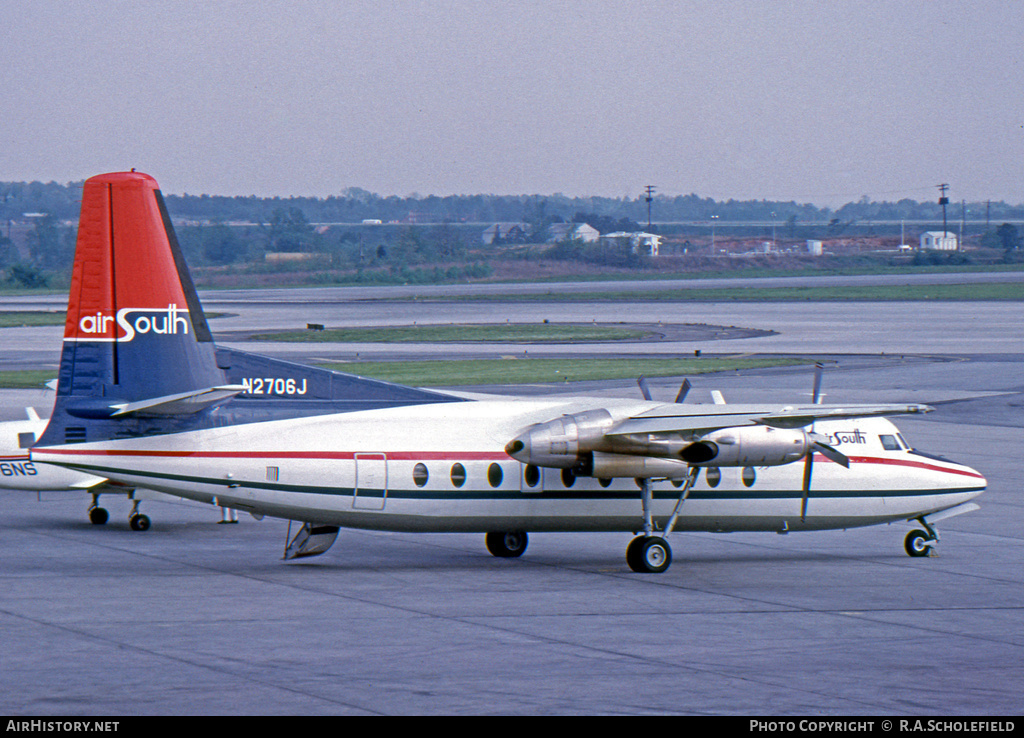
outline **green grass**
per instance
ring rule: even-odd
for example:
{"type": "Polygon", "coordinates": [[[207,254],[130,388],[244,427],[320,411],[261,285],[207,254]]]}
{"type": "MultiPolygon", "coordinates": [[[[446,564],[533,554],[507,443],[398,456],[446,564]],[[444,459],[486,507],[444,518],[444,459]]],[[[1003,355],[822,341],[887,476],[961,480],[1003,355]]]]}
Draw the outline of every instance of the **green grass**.
{"type": "MultiPolygon", "coordinates": [[[[642,375],[650,377],[695,375],[712,372],[804,364],[808,362],[795,359],[721,358],[688,358],[684,359],[515,359],[395,362],[361,362],[321,364],[325,368],[412,386],[449,386],[487,384],[520,384],[623,379],[632,379],[642,375]]],[[[22,371],[0,371],[0,389],[28,389],[43,388],[46,382],[56,379],[56,371],[26,370],[22,371]]]]}
{"type": "Polygon", "coordinates": [[[32,370],[10,371],[0,371],[0,388],[11,389],[43,389],[46,383],[57,378],[57,370],[53,370],[32,370]]]}
{"type": "Polygon", "coordinates": [[[680,376],[732,370],[796,365],[808,363],[797,359],[707,358],[687,359],[525,359],[389,362],[363,362],[322,364],[325,368],[412,386],[443,386],[501,384],[519,384],[626,379],[644,376],[680,376]]]}
{"type": "Polygon", "coordinates": [[[62,312],[24,311],[10,311],[8,312],[0,312],[0,328],[31,326],[53,326],[65,324],[66,314],[62,312]]]}
{"type": "Polygon", "coordinates": [[[311,330],[253,335],[254,340],[297,342],[454,342],[524,342],[535,343],[558,342],[639,340],[649,335],[646,331],[609,326],[571,325],[542,323],[536,324],[456,325],[397,326],[393,327],[311,330]]]}
{"type": "Polygon", "coordinates": [[[451,298],[463,300],[564,301],[640,301],[663,302],[695,301],[710,302],[749,301],[773,302],[806,301],[1024,301],[1024,282],[1017,283],[942,284],[938,285],[885,285],[763,288],[759,287],[725,288],[695,288],[676,290],[568,293],[552,292],[528,295],[512,295],[500,294],[451,298]]]}

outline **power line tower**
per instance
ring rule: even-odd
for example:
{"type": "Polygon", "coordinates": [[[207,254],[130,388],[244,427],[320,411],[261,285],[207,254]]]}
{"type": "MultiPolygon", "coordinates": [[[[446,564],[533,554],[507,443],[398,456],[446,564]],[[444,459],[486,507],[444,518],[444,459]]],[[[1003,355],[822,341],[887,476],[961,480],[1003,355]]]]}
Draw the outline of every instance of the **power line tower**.
{"type": "Polygon", "coordinates": [[[655,186],[647,185],[645,189],[645,199],[647,204],[648,214],[648,231],[652,231],[651,212],[652,203],[653,199],[653,195],[655,191],[655,186]]]}

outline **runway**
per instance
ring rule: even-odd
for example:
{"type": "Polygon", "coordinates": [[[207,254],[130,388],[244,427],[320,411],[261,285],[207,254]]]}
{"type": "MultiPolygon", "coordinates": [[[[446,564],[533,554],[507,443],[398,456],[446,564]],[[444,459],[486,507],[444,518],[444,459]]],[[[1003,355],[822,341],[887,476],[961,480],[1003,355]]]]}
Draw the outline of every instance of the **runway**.
{"type": "MultiPolygon", "coordinates": [[[[978,511],[940,523],[939,556],[912,560],[901,548],[908,525],[801,534],[673,534],[673,565],[664,575],[634,575],[623,560],[627,534],[534,534],[522,559],[493,559],[477,535],[413,535],[344,530],[325,557],[282,563],[287,522],[242,516],[238,525],[218,525],[218,509],[184,502],[144,502],[154,526],[146,534],[128,531],[126,501],[110,500],[111,522],[100,529],[87,523],[85,494],[0,493],[0,715],[284,714],[512,714],[865,715],[875,716],[1018,715],[1024,707],[1024,546],[1020,459],[1024,446],[1024,322],[1019,303],[617,304],[342,300],[273,303],[275,297],[203,295],[207,310],[231,313],[210,322],[215,334],[304,324],[314,312],[355,325],[424,322],[503,322],[514,315],[571,322],[651,321],[694,322],[775,331],[773,335],[701,343],[569,346],[445,346],[231,344],[297,359],[366,354],[389,356],[499,355],[504,350],[563,356],[591,353],[751,353],[803,355],[830,360],[825,377],[826,402],[906,401],[936,403],[937,411],[921,419],[895,419],[911,445],[975,466],[990,482],[978,511]]],[[[808,401],[811,370],[798,367],[696,376],[690,401],[707,402],[712,388],[731,401],[808,401]]],[[[4,329],[0,369],[20,365],[25,344],[55,366],[61,329],[4,329]]],[[[635,383],[619,382],[532,386],[527,392],[638,393],[635,383]]],[[[3,417],[20,417],[24,403],[48,410],[46,391],[2,392],[3,417]]],[[[651,380],[654,396],[672,400],[681,378],[651,380]]]]}

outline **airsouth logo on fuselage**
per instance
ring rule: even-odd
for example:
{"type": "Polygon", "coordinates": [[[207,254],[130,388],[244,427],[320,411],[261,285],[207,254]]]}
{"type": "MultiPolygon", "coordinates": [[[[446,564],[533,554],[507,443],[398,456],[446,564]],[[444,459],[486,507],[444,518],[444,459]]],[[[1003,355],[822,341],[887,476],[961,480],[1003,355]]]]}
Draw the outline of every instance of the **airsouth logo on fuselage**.
{"type": "Polygon", "coordinates": [[[91,340],[114,341],[121,343],[132,341],[137,335],[151,334],[166,335],[189,334],[190,326],[187,310],[180,309],[173,303],[164,309],[154,308],[121,308],[114,316],[101,311],[94,314],[81,317],[78,323],[78,335],[74,340],[91,340]],[[111,331],[116,331],[118,335],[111,335],[111,331]]]}

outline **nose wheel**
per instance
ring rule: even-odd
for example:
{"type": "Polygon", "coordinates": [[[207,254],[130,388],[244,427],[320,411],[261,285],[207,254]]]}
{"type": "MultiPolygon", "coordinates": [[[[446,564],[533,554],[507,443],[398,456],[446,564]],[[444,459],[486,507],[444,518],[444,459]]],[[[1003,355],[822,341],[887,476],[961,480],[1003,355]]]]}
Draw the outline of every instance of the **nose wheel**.
{"type": "Polygon", "coordinates": [[[926,557],[931,555],[932,548],[936,541],[936,537],[930,536],[925,530],[913,530],[906,536],[904,544],[905,549],[908,555],[912,557],[926,557]]]}

